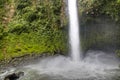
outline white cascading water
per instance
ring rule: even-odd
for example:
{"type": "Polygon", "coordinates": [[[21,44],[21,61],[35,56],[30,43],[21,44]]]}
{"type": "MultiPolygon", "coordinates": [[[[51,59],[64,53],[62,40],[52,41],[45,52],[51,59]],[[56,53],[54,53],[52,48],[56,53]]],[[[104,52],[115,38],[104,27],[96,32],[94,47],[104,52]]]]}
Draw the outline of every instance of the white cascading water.
{"type": "Polygon", "coordinates": [[[80,48],[80,44],[79,29],[79,22],[78,17],[77,4],[77,0],[68,0],[68,6],[69,20],[70,21],[69,26],[70,26],[69,31],[69,38],[70,42],[69,40],[70,44],[71,48],[70,47],[71,51],[71,56],[73,61],[80,61],[80,50],[81,52],[80,48]]]}
{"type": "Polygon", "coordinates": [[[62,55],[50,56],[44,59],[40,57],[40,63],[38,59],[36,61],[34,57],[33,63],[30,64],[26,66],[22,67],[23,66],[14,68],[16,69],[11,69],[1,73],[1,69],[0,72],[0,80],[4,80],[4,77],[10,73],[20,72],[19,71],[25,72],[25,75],[18,80],[115,80],[116,77],[116,80],[120,80],[120,70],[118,65],[120,64],[120,60],[116,57],[114,53],[108,53],[110,54],[100,51],[90,51],[92,50],[87,51],[85,56],[83,60],[82,58],[82,61],[80,61],[81,57],[80,51],[80,44],[79,31],[79,27],[77,11],[77,0],[68,0],[68,4],[70,23],[70,29],[69,33],[71,48],[71,56],[73,60],[73,61],[68,57],[66,57],[62,55]]]}

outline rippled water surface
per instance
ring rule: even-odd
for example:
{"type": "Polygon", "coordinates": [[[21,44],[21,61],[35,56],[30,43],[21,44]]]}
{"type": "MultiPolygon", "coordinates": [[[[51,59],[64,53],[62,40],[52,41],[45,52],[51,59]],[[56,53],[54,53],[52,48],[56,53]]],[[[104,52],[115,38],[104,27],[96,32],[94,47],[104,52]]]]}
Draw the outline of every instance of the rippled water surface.
{"type": "MultiPolygon", "coordinates": [[[[18,80],[120,80],[119,59],[118,61],[117,57],[112,54],[108,54],[100,51],[90,51],[86,54],[85,58],[82,61],[76,62],[71,61],[71,59],[66,57],[62,56],[49,57],[42,60],[36,64],[32,64],[18,69],[12,69],[8,71],[8,73],[12,72],[23,71],[25,72],[25,75],[18,80]]],[[[7,72],[2,74],[1,73],[1,77],[7,74],[7,72]]]]}

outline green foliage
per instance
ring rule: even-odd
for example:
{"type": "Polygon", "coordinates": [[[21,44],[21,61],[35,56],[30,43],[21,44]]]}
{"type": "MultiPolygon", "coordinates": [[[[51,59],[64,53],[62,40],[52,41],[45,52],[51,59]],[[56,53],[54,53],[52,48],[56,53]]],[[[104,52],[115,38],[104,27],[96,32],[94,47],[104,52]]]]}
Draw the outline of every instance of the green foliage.
{"type": "Polygon", "coordinates": [[[4,39],[7,35],[7,33],[8,32],[4,31],[4,26],[3,28],[2,24],[0,24],[0,53],[1,51],[2,46],[3,48],[4,43],[4,39]]]}
{"type": "Polygon", "coordinates": [[[111,2],[107,4],[103,10],[106,14],[110,15],[111,17],[117,21],[120,21],[120,14],[119,16],[120,12],[119,10],[120,8],[120,4],[119,0],[114,0],[116,1],[111,1],[111,2]]]}
{"type": "Polygon", "coordinates": [[[2,9],[4,9],[5,1],[6,0],[0,0],[0,24],[1,24],[3,16],[5,12],[6,11],[2,9]]]}
{"type": "MultiPolygon", "coordinates": [[[[51,54],[52,56],[55,52],[59,51],[64,52],[67,50],[67,44],[66,46],[67,41],[66,36],[66,30],[65,32],[64,27],[61,26],[61,13],[62,1],[60,0],[54,1],[56,0],[44,0],[46,1],[41,0],[37,1],[38,0],[15,0],[15,8],[16,6],[15,12],[16,10],[15,15],[12,20],[7,26],[8,26],[7,31],[8,35],[5,37],[4,38],[4,47],[6,51],[5,52],[5,57],[8,59],[9,59],[12,57],[20,56],[22,55],[29,54],[33,54],[37,53],[39,54],[44,53],[46,52],[51,54]]],[[[3,59],[4,56],[2,57],[0,57],[0,59],[3,59]]],[[[0,56],[1,56],[4,54],[0,54],[0,56]]],[[[2,51],[1,53],[3,53],[2,51]]]]}
{"type": "Polygon", "coordinates": [[[120,0],[117,0],[117,3],[120,3],[120,0]]]}
{"type": "Polygon", "coordinates": [[[0,41],[2,39],[3,35],[3,27],[4,26],[0,25],[0,41]]]}
{"type": "Polygon", "coordinates": [[[9,32],[11,33],[18,34],[18,35],[22,33],[28,33],[29,31],[28,27],[29,28],[28,22],[22,19],[18,19],[20,20],[16,20],[10,23],[9,26],[9,32]]]}
{"type": "Polygon", "coordinates": [[[32,3],[32,1],[30,0],[16,0],[16,6],[18,7],[15,7],[19,10],[22,10],[26,7],[31,5],[32,3]]]}
{"type": "Polygon", "coordinates": [[[48,53],[54,54],[55,51],[64,51],[66,50],[66,46],[64,42],[65,41],[64,39],[64,35],[65,35],[63,31],[60,32],[60,31],[55,32],[55,33],[50,30],[42,34],[36,33],[23,33],[20,35],[9,34],[9,36],[7,38],[8,41],[7,42],[8,46],[7,44],[7,53],[8,57],[13,57],[22,55],[26,54],[41,53],[47,52],[48,53]]]}
{"type": "Polygon", "coordinates": [[[119,11],[120,7],[120,0],[79,0],[80,8],[80,14],[81,12],[85,14],[94,16],[107,15],[109,16],[114,20],[119,22],[120,20],[120,14],[119,16],[120,12],[120,9],[119,11]]]}
{"type": "Polygon", "coordinates": [[[3,34],[3,30],[1,26],[0,24],[0,50],[2,46],[2,42],[3,34]]]}

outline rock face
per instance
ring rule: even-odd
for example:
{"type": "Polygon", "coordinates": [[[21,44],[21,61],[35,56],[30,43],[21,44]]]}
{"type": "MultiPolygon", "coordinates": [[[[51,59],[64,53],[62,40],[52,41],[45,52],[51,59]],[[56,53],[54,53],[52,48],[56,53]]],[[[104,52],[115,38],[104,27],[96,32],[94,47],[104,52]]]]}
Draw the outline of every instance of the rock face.
{"type": "Polygon", "coordinates": [[[117,0],[110,0],[112,1],[108,0],[78,0],[78,6],[80,19],[81,37],[81,45],[83,49],[83,51],[92,50],[90,49],[95,50],[112,51],[112,52],[120,54],[120,34],[119,36],[120,32],[120,15],[117,14],[120,13],[120,10],[117,9],[120,8],[120,2],[117,0]]]}
{"type": "Polygon", "coordinates": [[[8,75],[3,79],[6,80],[16,80],[20,78],[22,76],[24,76],[24,72],[20,72],[16,73],[13,73],[8,75]]]}
{"type": "Polygon", "coordinates": [[[118,24],[116,24],[116,22],[112,20],[107,16],[101,16],[93,18],[94,17],[85,16],[82,21],[84,21],[80,24],[82,24],[81,27],[81,28],[82,44],[85,49],[90,50],[88,49],[98,50],[113,51],[117,49],[118,47],[119,49],[119,40],[120,36],[118,35],[119,33],[120,28],[118,24]]]}

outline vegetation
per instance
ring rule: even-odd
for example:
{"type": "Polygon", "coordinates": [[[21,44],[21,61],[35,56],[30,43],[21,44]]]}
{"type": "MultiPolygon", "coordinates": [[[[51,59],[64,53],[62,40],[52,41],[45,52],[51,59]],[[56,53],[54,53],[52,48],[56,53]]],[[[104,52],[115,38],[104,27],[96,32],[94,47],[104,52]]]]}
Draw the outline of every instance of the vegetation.
{"type": "MultiPolygon", "coordinates": [[[[41,1],[43,0],[36,1],[38,0],[9,0],[12,2],[10,3],[2,3],[2,5],[9,4],[9,6],[12,6],[9,11],[6,12],[10,14],[9,15],[7,14],[4,16],[8,15],[7,20],[9,20],[7,23],[2,23],[2,20],[1,23],[0,37],[1,42],[0,53],[0,60],[5,59],[9,59],[14,57],[21,56],[26,54],[30,54],[39,53],[39,54],[44,53],[49,53],[52,55],[57,52],[65,52],[67,49],[66,42],[67,36],[65,35],[66,33],[64,25],[61,25],[61,17],[64,13],[60,11],[63,9],[63,4],[62,0],[58,1],[50,0],[41,1]],[[4,35],[5,32],[6,34],[6,36],[2,36],[4,35]],[[3,26],[1,25],[3,24],[3,26]],[[11,12],[12,11],[14,12],[11,12]]],[[[3,8],[5,8],[4,6],[3,8]]],[[[62,20],[64,21],[66,20],[62,20]]],[[[3,19],[3,16],[2,17],[3,19]]],[[[63,19],[65,18],[62,18],[63,19]]]]}
{"type": "MultiPolygon", "coordinates": [[[[64,0],[43,0],[45,1],[39,0],[0,0],[0,60],[4,60],[13,58],[14,57],[21,56],[27,54],[37,54],[48,53],[52,55],[56,53],[57,52],[66,52],[68,47],[67,44],[67,33],[65,25],[66,26],[68,22],[68,21],[65,15],[65,5],[64,0]]],[[[84,50],[88,50],[92,47],[96,48],[95,47],[99,48],[107,46],[112,46],[112,47],[117,45],[117,49],[114,50],[118,53],[119,53],[120,47],[120,31],[119,33],[120,27],[120,23],[119,25],[120,19],[120,0],[78,0],[79,2],[79,11],[81,18],[81,28],[82,46],[84,50]],[[110,24],[106,24],[101,20],[105,19],[106,23],[112,23],[110,24]],[[97,25],[99,24],[105,24],[103,25],[97,25]]]]}
{"type": "Polygon", "coordinates": [[[120,4],[120,0],[79,0],[80,7],[83,7],[81,8],[80,8],[80,12],[82,12],[88,15],[96,16],[103,15],[108,15],[109,16],[116,21],[120,21],[119,18],[120,20],[120,14],[119,16],[120,10],[119,12],[120,4]]]}

